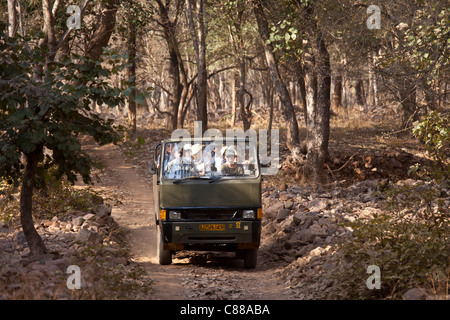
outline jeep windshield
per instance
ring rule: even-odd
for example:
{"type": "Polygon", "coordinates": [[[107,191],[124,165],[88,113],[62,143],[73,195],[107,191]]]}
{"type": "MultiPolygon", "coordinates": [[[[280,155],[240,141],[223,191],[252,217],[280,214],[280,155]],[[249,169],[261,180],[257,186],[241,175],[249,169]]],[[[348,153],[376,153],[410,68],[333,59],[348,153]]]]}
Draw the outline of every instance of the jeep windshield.
{"type": "Polygon", "coordinates": [[[162,174],[164,179],[174,179],[173,183],[180,183],[191,180],[208,180],[211,182],[228,178],[238,179],[255,178],[259,176],[259,168],[257,164],[257,155],[255,143],[251,140],[245,139],[226,141],[220,143],[214,140],[210,141],[199,140],[191,139],[193,140],[166,141],[164,147],[162,174]]]}

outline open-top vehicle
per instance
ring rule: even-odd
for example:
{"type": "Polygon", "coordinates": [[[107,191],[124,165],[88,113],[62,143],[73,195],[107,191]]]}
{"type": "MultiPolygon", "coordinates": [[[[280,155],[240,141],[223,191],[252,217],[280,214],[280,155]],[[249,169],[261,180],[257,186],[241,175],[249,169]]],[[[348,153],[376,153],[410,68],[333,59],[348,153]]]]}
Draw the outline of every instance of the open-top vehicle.
{"type": "Polygon", "coordinates": [[[149,171],[153,176],[153,192],[154,196],[158,259],[160,264],[171,264],[172,254],[179,250],[222,251],[230,251],[243,255],[245,268],[255,268],[257,260],[257,252],[260,242],[262,210],[261,201],[261,173],[255,141],[247,137],[243,138],[232,137],[218,141],[211,138],[169,139],[156,144],[154,162],[149,163],[149,171]]]}

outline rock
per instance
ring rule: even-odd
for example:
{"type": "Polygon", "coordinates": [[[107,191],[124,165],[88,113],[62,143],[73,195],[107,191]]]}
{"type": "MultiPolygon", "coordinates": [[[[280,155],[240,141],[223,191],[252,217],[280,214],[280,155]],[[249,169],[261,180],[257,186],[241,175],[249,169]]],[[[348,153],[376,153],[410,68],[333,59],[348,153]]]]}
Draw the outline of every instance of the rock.
{"type": "Polygon", "coordinates": [[[112,207],[108,205],[102,204],[101,204],[98,206],[93,210],[95,215],[96,215],[96,218],[100,218],[101,219],[107,217],[105,216],[110,216],[112,211],[112,207]]]}
{"type": "Polygon", "coordinates": [[[314,237],[326,237],[327,235],[327,233],[324,228],[323,228],[318,224],[313,224],[309,229],[314,237]]]}
{"type": "Polygon", "coordinates": [[[294,222],[298,225],[302,223],[306,218],[306,214],[302,212],[298,212],[293,215],[294,222]]]}
{"type": "Polygon", "coordinates": [[[356,220],[357,219],[353,216],[349,214],[345,214],[347,215],[344,215],[344,218],[345,220],[350,222],[351,223],[355,222],[356,220]]]}
{"type": "Polygon", "coordinates": [[[101,238],[99,234],[88,230],[86,229],[80,229],[75,239],[76,242],[87,243],[97,243],[101,242],[101,238]]]}
{"type": "Polygon", "coordinates": [[[300,230],[295,233],[292,238],[296,240],[299,240],[303,242],[310,242],[314,241],[315,236],[313,235],[312,234],[310,229],[303,229],[305,230],[300,230]]]}
{"type": "Polygon", "coordinates": [[[300,224],[301,228],[304,229],[308,229],[314,222],[315,220],[316,222],[315,217],[311,216],[306,216],[304,220],[303,219],[301,223],[300,224]]]}
{"type": "Polygon", "coordinates": [[[280,222],[287,218],[290,214],[292,212],[288,209],[281,209],[280,211],[279,209],[276,219],[277,220],[275,221],[280,222]]]}
{"type": "Polygon", "coordinates": [[[318,199],[314,199],[309,203],[307,207],[309,211],[313,212],[317,211],[318,212],[325,210],[328,206],[328,202],[326,200],[318,199]]]}
{"type": "Polygon", "coordinates": [[[376,214],[380,212],[380,210],[372,207],[367,207],[365,208],[359,212],[359,217],[362,218],[373,218],[374,216],[374,214],[376,214]]]}
{"type": "Polygon", "coordinates": [[[265,235],[270,235],[276,232],[276,228],[273,223],[269,223],[263,227],[262,230],[262,234],[265,235]]]}
{"type": "Polygon", "coordinates": [[[282,231],[288,232],[292,227],[296,225],[294,221],[293,216],[289,216],[281,222],[280,227],[282,231]]]}
{"type": "Polygon", "coordinates": [[[25,236],[23,231],[19,231],[16,235],[16,241],[21,245],[25,245],[27,243],[26,240],[25,236]]]}
{"type": "Polygon", "coordinates": [[[287,209],[292,210],[294,203],[293,201],[285,201],[284,204],[284,208],[287,209]]]}
{"type": "Polygon", "coordinates": [[[82,217],[76,217],[72,219],[72,225],[75,227],[79,227],[83,224],[84,220],[84,218],[82,217]]]}
{"type": "Polygon", "coordinates": [[[67,231],[71,231],[72,227],[73,227],[71,223],[67,223],[65,226],[65,230],[67,231]]]}
{"type": "Polygon", "coordinates": [[[427,294],[426,293],[423,289],[419,288],[415,288],[408,290],[403,296],[403,298],[406,300],[424,300],[427,298],[427,294]]]}
{"type": "Polygon", "coordinates": [[[57,222],[53,221],[44,221],[43,223],[44,227],[49,227],[55,224],[57,222]]]}
{"type": "Polygon", "coordinates": [[[288,192],[295,194],[303,194],[304,192],[305,191],[301,188],[297,186],[292,186],[288,188],[288,192]]]}
{"type": "Polygon", "coordinates": [[[90,213],[83,216],[84,221],[85,220],[89,220],[95,217],[95,214],[90,213]]]}
{"type": "Polygon", "coordinates": [[[327,217],[322,217],[324,218],[319,218],[318,223],[321,226],[325,225],[329,225],[333,222],[331,218],[327,217]]]}
{"type": "Polygon", "coordinates": [[[279,211],[279,210],[283,209],[283,203],[276,201],[272,204],[272,205],[264,209],[264,215],[268,220],[275,219],[279,211]]]}

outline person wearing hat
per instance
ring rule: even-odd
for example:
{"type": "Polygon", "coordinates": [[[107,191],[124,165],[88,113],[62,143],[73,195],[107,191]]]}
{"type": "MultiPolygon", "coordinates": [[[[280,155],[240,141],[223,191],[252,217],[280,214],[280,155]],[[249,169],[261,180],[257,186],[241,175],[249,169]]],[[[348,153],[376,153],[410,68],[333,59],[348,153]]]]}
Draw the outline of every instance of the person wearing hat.
{"type": "Polygon", "coordinates": [[[202,156],[202,145],[200,144],[194,144],[192,147],[193,163],[195,172],[200,175],[204,175],[208,172],[210,171],[210,166],[208,169],[207,163],[204,161],[207,159],[202,156]]]}
{"type": "Polygon", "coordinates": [[[226,147],[222,147],[222,145],[217,143],[218,144],[210,144],[213,146],[213,150],[211,152],[211,169],[212,171],[216,171],[220,173],[221,166],[226,162],[224,158],[224,153],[226,149],[226,147]]]}
{"type": "Polygon", "coordinates": [[[232,148],[228,148],[225,152],[225,157],[226,163],[221,166],[220,172],[224,175],[233,175],[237,176],[244,175],[244,168],[242,164],[238,164],[237,161],[237,155],[236,151],[232,148]]]}
{"type": "Polygon", "coordinates": [[[188,177],[192,174],[193,168],[193,162],[191,152],[192,147],[191,144],[186,144],[181,148],[180,148],[178,152],[174,152],[175,156],[173,160],[169,162],[167,166],[166,177],[169,178],[178,178],[176,179],[188,177]]]}

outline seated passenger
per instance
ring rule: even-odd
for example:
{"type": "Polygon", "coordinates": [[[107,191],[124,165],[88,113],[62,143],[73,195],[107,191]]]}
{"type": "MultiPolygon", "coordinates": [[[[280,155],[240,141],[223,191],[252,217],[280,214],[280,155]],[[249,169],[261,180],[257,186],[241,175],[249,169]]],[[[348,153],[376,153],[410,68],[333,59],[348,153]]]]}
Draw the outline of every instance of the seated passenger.
{"type": "Polygon", "coordinates": [[[237,161],[237,156],[236,152],[232,148],[228,148],[225,153],[225,155],[226,163],[222,165],[220,171],[222,175],[232,175],[239,176],[244,175],[244,168],[242,164],[238,164],[237,161]]]}
{"type": "Polygon", "coordinates": [[[175,158],[167,164],[166,177],[172,179],[178,179],[188,177],[192,175],[194,166],[193,165],[192,158],[190,154],[191,148],[192,146],[188,145],[183,148],[178,151],[180,152],[175,152],[175,158]]]}

